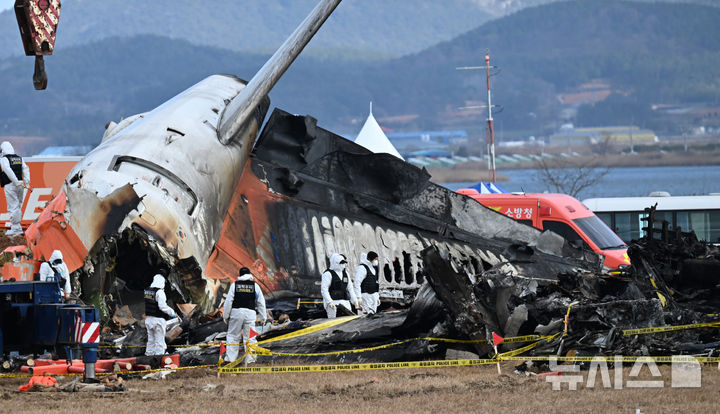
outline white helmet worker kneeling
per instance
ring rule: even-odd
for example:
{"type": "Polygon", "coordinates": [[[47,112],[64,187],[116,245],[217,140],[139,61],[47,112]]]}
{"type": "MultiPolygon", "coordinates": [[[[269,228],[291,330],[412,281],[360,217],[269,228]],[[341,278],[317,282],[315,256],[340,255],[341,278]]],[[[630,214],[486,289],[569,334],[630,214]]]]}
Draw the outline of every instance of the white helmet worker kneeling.
{"type": "Polygon", "coordinates": [[[362,304],[362,310],[364,314],[372,314],[376,313],[380,302],[379,297],[379,282],[378,278],[379,262],[377,253],[370,251],[365,256],[361,257],[361,264],[356,269],[354,283],[356,297],[361,298],[362,304]]]}
{"type": "Polygon", "coordinates": [[[335,318],[337,314],[337,307],[342,306],[351,312],[351,301],[359,309],[359,303],[356,298],[353,286],[349,279],[346,272],[347,262],[342,254],[335,253],[330,256],[330,267],[322,273],[321,288],[321,292],[323,300],[323,304],[329,318],[335,318]]]}
{"type": "Polygon", "coordinates": [[[48,261],[42,263],[40,267],[40,281],[49,282],[57,282],[59,293],[61,297],[68,298],[71,292],[71,286],[69,270],[66,264],[64,263],[62,254],[60,250],[54,250],[51,255],[48,261]]]}
{"type": "Polygon", "coordinates": [[[255,338],[250,339],[250,330],[255,324],[256,318],[261,320],[264,326],[266,315],[266,309],[264,296],[258,284],[254,282],[254,278],[248,268],[244,267],[239,270],[237,280],[230,285],[223,309],[223,318],[228,325],[227,338],[228,344],[226,354],[228,363],[234,361],[238,358],[239,344],[242,341],[247,363],[255,362],[255,357],[248,353],[247,343],[257,343],[255,338]]]}
{"type": "Polygon", "coordinates": [[[145,355],[149,356],[158,355],[164,355],[166,348],[165,338],[166,328],[166,321],[178,317],[172,308],[167,305],[166,295],[164,291],[165,283],[165,277],[167,273],[166,269],[162,269],[154,277],[152,283],[149,288],[144,291],[145,312],[146,316],[145,321],[148,337],[145,355]]]}

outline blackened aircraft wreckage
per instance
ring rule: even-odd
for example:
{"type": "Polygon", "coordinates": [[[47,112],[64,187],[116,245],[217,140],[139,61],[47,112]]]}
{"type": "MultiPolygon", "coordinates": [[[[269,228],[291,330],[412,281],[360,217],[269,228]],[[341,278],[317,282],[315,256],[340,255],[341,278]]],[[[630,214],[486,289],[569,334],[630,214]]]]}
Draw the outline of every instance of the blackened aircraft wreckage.
{"type": "Polygon", "coordinates": [[[319,296],[319,276],[332,252],[344,252],[352,266],[359,262],[360,253],[373,249],[384,259],[382,284],[383,294],[400,298],[419,289],[420,250],[431,244],[441,244],[476,272],[501,264],[518,273],[534,274],[557,273],[557,269],[601,264],[597,256],[572,249],[559,237],[515,222],[469,199],[429,182],[428,173],[386,154],[374,154],[316,125],[316,120],[275,110],[258,138],[258,133],[269,106],[268,92],[340,1],[321,1],[311,14],[247,84],[236,76],[216,75],[208,77],[153,110],[109,125],[100,145],[78,162],[59,193],[25,234],[35,258],[47,258],[55,248],[62,250],[70,271],[76,273],[84,299],[103,309],[108,302],[132,303],[159,267],[171,268],[172,302],[193,303],[208,311],[218,305],[223,287],[235,277],[237,267],[250,267],[270,298],[319,296]]]}
{"type": "MultiPolygon", "coordinates": [[[[646,244],[630,246],[631,268],[621,275],[605,274],[600,255],[575,247],[556,234],[521,224],[470,199],[430,182],[428,173],[388,154],[376,154],[318,126],[315,119],[275,110],[260,130],[270,104],[267,94],[340,1],[324,0],[248,83],[229,75],[212,75],[151,111],[110,123],[100,145],[76,164],[61,190],[25,234],[35,265],[60,248],[84,300],[98,307],[106,319],[115,305],[129,305],[133,316],[143,315],[141,294],[159,268],[170,269],[169,302],[174,305],[191,304],[205,313],[219,308],[224,290],[242,266],[250,268],[271,306],[320,296],[320,276],[332,252],[346,253],[351,269],[368,250],[379,252],[381,297],[413,305],[405,312],[388,312],[351,321],[329,332],[321,331],[277,343],[277,349],[291,351],[346,349],[392,341],[406,345],[374,352],[342,355],[342,360],[404,360],[440,355],[446,348],[412,337],[465,337],[477,341],[468,348],[478,355],[493,354],[486,340],[492,332],[502,335],[539,335],[532,351],[557,354],[568,348],[602,353],[617,350],[629,353],[708,351],[720,344],[717,337],[700,330],[676,333],[677,341],[642,339],[622,329],[707,321],[707,313],[718,312],[717,287],[718,248],[699,244],[689,236],[677,234],[671,247],[658,247],[651,232],[646,244]],[[568,324],[571,307],[575,323],[568,324]]],[[[192,331],[182,340],[195,344],[226,328],[219,317],[192,331]]],[[[217,362],[217,348],[188,352],[182,364],[217,362]]],[[[142,346],[144,328],[112,340],[142,346]]],[[[125,347],[123,352],[142,353],[141,347],[125,347]]]]}

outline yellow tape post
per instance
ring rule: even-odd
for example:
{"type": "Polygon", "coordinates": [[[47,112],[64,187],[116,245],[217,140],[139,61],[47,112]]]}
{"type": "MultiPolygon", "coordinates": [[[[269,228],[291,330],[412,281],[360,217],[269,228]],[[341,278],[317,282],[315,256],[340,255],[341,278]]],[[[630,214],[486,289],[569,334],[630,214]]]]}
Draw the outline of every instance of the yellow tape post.
{"type": "Polygon", "coordinates": [[[490,359],[468,359],[464,360],[446,360],[394,362],[390,363],[385,362],[371,363],[345,364],[321,365],[270,366],[238,367],[231,368],[223,367],[218,370],[219,373],[237,374],[262,373],[295,373],[318,372],[352,371],[369,370],[394,369],[421,368],[472,366],[494,364],[498,361],[490,359]]]}

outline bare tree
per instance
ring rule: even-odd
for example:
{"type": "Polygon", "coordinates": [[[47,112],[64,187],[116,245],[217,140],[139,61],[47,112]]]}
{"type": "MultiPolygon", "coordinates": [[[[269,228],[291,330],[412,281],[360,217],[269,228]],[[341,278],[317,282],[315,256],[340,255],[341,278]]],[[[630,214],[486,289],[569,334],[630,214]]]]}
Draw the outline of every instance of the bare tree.
{"type": "Polygon", "coordinates": [[[600,139],[595,142],[591,142],[591,151],[596,154],[602,155],[606,155],[610,153],[613,149],[612,140],[612,135],[608,133],[604,133],[600,139]]]}
{"type": "Polygon", "coordinates": [[[609,168],[601,166],[597,158],[591,158],[589,161],[586,157],[580,158],[558,157],[553,159],[541,158],[537,163],[537,168],[540,174],[537,179],[545,184],[555,192],[567,194],[573,197],[577,197],[580,192],[599,183],[604,176],[609,172],[609,168]]]}

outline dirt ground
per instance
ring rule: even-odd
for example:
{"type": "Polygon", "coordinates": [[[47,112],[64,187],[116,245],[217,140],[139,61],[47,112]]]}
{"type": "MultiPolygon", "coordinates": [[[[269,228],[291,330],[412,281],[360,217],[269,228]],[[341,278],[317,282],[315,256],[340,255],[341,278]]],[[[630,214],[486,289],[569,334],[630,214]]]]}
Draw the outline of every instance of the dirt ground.
{"type": "MultiPolygon", "coordinates": [[[[0,379],[1,412],[42,413],[52,412],[95,413],[103,412],[122,413],[192,413],[197,412],[220,413],[231,411],[272,413],[333,412],[371,413],[380,412],[401,413],[450,412],[504,412],[527,413],[550,412],[585,413],[618,412],[635,413],[638,408],[643,413],[674,412],[717,412],[717,397],[720,390],[720,372],[714,363],[703,367],[701,388],[670,388],[670,366],[660,366],[664,388],[643,388],[603,389],[599,372],[595,388],[584,387],[582,383],[575,392],[568,390],[567,384],[562,384],[562,390],[555,392],[545,378],[513,374],[514,364],[508,363],[503,366],[504,375],[498,375],[495,366],[318,373],[217,375],[212,369],[204,368],[171,374],[165,380],[153,381],[132,378],[127,381],[129,391],[117,393],[19,393],[16,388],[28,379],[0,379]],[[208,383],[219,386],[213,391],[202,391],[208,383]]],[[[651,375],[646,365],[637,379],[660,379],[651,375]]],[[[630,367],[625,367],[623,385],[628,379],[630,367]]],[[[615,374],[611,369],[610,380],[614,382],[615,374]]]]}

